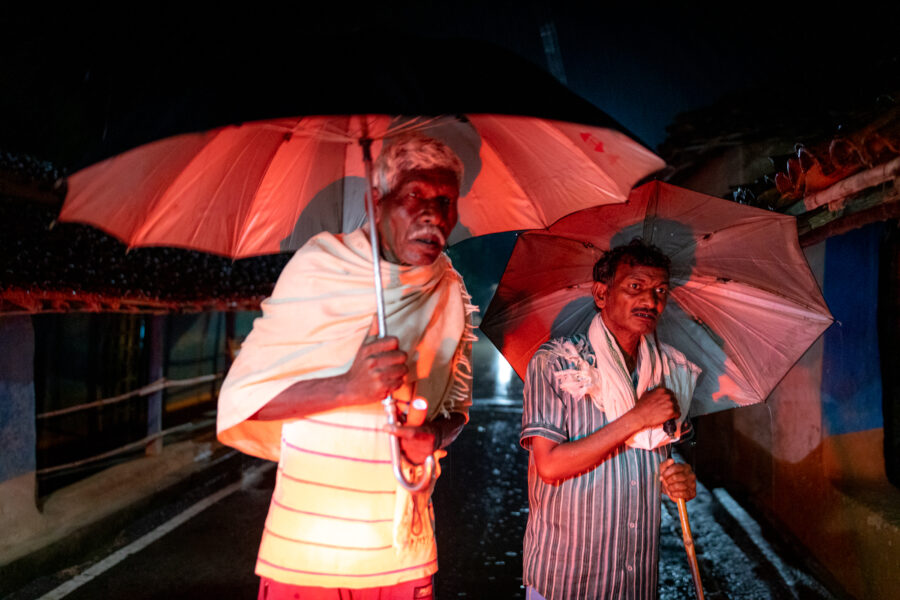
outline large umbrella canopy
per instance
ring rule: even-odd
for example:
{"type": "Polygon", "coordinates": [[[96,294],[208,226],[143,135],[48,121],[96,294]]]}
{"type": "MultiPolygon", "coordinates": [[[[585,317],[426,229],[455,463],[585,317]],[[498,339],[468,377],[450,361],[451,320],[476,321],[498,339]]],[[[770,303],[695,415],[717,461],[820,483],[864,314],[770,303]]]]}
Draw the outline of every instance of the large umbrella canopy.
{"type": "Polygon", "coordinates": [[[444,140],[462,158],[465,168],[457,228],[450,237],[451,242],[473,235],[546,226],[566,214],[594,204],[624,202],[633,183],[664,166],[660,159],[619,130],[537,118],[477,114],[466,116],[403,119],[374,115],[302,117],[268,120],[172,137],[147,144],[84,169],[69,178],[69,191],[59,219],[92,224],[124,240],[129,246],[178,246],[239,258],[294,249],[318,231],[349,231],[363,223],[364,164],[360,141],[374,139],[372,150],[376,155],[385,139],[413,130],[444,140]]]}
{"type": "Polygon", "coordinates": [[[495,295],[480,326],[523,378],[531,355],[548,339],[585,331],[596,312],[591,295],[592,266],[604,251],[638,237],[659,247],[672,260],[670,300],[658,324],[658,339],[684,352],[689,359],[703,369],[691,406],[691,416],[764,401],[790,368],[833,320],[800,248],[794,218],[733,203],[660,182],[651,182],[633,190],[626,204],[590,208],[568,216],[544,230],[531,231],[520,235],[495,295]]]}

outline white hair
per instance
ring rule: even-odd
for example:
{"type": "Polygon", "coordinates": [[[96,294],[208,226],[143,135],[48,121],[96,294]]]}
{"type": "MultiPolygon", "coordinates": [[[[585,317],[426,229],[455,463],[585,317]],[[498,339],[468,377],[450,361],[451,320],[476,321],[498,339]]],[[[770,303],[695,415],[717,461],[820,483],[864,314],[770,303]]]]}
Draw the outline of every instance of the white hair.
{"type": "Polygon", "coordinates": [[[455,152],[443,142],[416,132],[412,132],[399,135],[386,143],[374,165],[375,185],[383,197],[389,194],[394,188],[402,174],[413,170],[436,169],[445,169],[454,173],[458,186],[461,185],[464,167],[462,162],[455,152]]]}

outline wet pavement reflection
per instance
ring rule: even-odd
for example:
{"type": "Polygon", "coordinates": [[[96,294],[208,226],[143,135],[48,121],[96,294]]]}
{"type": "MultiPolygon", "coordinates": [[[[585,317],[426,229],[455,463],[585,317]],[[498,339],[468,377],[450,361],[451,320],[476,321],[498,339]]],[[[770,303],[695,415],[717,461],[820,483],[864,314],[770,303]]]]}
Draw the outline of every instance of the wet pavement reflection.
{"type": "MultiPolygon", "coordinates": [[[[478,341],[473,350],[475,396],[469,422],[442,462],[443,471],[433,494],[439,554],[439,571],[435,578],[438,598],[525,598],[522,582],[522,542],[528,514],[527,479],[528,454],[517,444],[521,420],[522,383],[485,339],[478,341]]],[[[773,536],[753,536],[734,514],[740,507],[728,509],[730,498],[723,490],[708,490],[700,484],[697,497],[688,506],[706,599],[801,599],[834,598],[804,568],[799,558],[770,541],[773,536]]],[[[694,589],[684,549],[676,505],[664,498],[661,524],[659,596],[662,600],[694,598],[694,589]]]]}

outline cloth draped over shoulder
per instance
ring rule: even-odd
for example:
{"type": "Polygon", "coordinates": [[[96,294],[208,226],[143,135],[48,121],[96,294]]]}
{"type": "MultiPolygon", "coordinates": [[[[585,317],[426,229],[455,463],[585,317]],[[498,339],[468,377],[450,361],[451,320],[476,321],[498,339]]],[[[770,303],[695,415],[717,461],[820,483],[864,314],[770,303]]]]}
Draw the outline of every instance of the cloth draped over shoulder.
{"type": "Polygon", "coordinates": [[[577,367],[557,373],[557,380],[562,389],[576,396],[588,395],[597,407],[604,412],[610,422],[618,418],[635,406],[636,400],[646,392],[660,386],[670,389],[678,401],[681,413],[674,438],[665,433],[662,426],[645,429],[635,434],[626,441],[626,445],[635,448],[650,450],[680,439],[681,425],[687,417],[692,397],[701,369],[689,361],[681,352],[666,344],[658,343],[654,336],[642,336],[637,363],[638,380],[636,390],[633,385],[631,375],[626,373],[624,355],[598,312],[592,321],[588,333],[588,339],[594,352],[596,363],[591,365],[582,358],[576,348],[566,348],[564,344],[572,342],[558,341],[556,350],[577,367]]]}
{"type": "MultiPolygon", "coordinates": [[[[300,249],[286,266],[224,382],[219,401],[218,436],[222,442],[259,457],[280,462],[256,567],[257,575],[292,585],[351,588],[388,586],[434,574],[437,564],[429,491],[411,495],[396,484],[391,465],[389,435],[382,430],[386,418],[380,402],[339,408],[285,421],[257,421],[249,418],[269,401],[296,382],[342,374],[349,369],[363,340],[377,333],[370,244],[365,229],[344,235],[319,234],[300,249]]],[[[401,401],[417,396],[428,400],[428,419],[458,411],[467,417],[471,396],[470,348],[473,338],[470,314],[474,311],[461,279],[443,254],[430,266],[409,267],[381,262],[388,333],[399,338],[399,347],[408,353],[406,384],[393,395],[401,401]]]]}
{"type": "MultiPolygon", "coordinates": [[[[270,297],[261,304],[263,316],[256,320],[220,390],[217,428],[219,440],[248,454],[275,461],[279,458],[282,421],[247,420],[268,402],[296,382],[347,373],[363,340],[375,333],[375,301],[372,272],[371,247],[364,228],[342,236],[325,233],[317,235],[294,255],[283,271],[270,297]]],[[[388,333],[399,338],[399,346],[409,354],[407,381],[413,385],[415,394],[428,400],[428,418],[451,412],[466,413],[470,398],[471,366],[459,347],[473,339],[468,316],[474,311],[460,277],[444,254],[430,266],[410,267],[381,262],[388,333]]]]}

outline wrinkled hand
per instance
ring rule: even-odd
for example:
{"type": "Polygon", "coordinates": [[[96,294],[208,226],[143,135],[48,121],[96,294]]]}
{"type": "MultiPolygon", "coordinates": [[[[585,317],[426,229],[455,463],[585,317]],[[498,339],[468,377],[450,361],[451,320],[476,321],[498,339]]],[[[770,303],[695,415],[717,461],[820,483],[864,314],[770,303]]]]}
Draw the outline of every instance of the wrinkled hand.
{"type": "Polygon", "coordinates": [[[346,373],[343,393],[348,405],[363,404],[381,401],[390,393],[402,386],[408,370],[406,364],[407,354],[399,348],[398,338],[391,336],[364,342],[358,351],[350,370],[346,373]]]}
{"type": "Polygon", "coordinates": [[[400,439],[401,450],[408,461],[414,464],[422,464],[428,456],[433,454],[437,447],[438,439],[431,424],[425,423],[418,427],[412,427],[396,425],[385,425],[384,430],[400,439]]]}
{"type": "Polygon", "coordinates": [[[645,428],[657,426],[670,419],[677,419],[680,415],[680,408],[673,392],[663,387],[657,387],[644,393],[637,401],[632,409],[645,428]]]}
{"type": "Polygon", "coordinates": [[[676,463],[672,457],[660,464],[660,477],[662,484],[664,493],[673,501],[678,499],[691,500],[696,496],[696,478],[690,466],[684,463],[676,463]]]}

